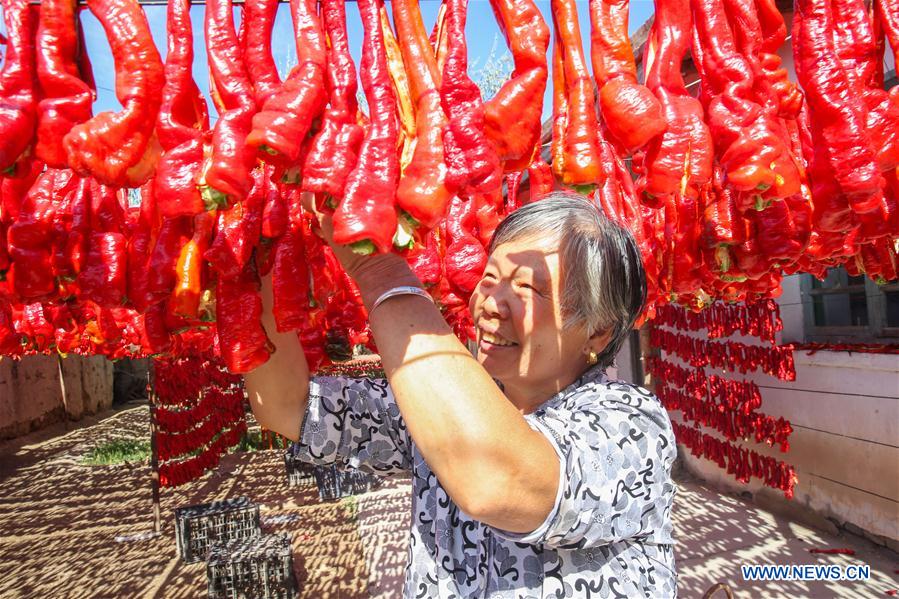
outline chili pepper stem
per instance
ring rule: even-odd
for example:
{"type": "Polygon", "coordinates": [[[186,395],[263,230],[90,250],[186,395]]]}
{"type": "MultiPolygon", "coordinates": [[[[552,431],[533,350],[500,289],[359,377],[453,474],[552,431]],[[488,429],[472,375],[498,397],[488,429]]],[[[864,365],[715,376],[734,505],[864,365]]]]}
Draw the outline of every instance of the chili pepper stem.
{"type": "Polygon", "coordinates": [[[576,192],[582,195],[587,196],[591,195],[598,187],[596,184],[580,184],[578,185],[572,185],[571,188],[576,192]]]}
{"type": "Polygon", "coordinates": [[[201,194],[206,210],[222,210],[228,208],[228,196],[214,188],[208,185],[204,185],[200,187],[201,194]]]}
{"type": "Polygon", "coordinates": [[[281,183],[294,184],[299,185],[301,182],[301,175],[299,167],[291,167],[285,171],[281,178],[281,183]]]}
{"type": "Polygon", "coordinates": [[[415,243],[414,233],[421,224],[416,219],[406,212],[401,212],[398,221],[396,232],[393,239],[393,243],[395,247],[401,250],[414,248],[415,243]]]}
{"type": "Polygon", "coordinates": [[[375,244],[370,240],[365,239],[351,244],[350,243],[350,247],[353,252],[360,255],[369,255],[375,252],[376,250],[375,244]]]}

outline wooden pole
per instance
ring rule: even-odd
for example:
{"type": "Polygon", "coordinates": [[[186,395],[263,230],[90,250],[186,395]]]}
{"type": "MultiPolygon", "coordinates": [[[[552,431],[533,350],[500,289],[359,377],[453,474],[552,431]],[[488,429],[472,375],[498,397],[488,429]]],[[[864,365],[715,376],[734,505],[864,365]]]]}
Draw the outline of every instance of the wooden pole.
{"type": "Polygon", "coordinates": [[[151,487],[153,508],[154,530],[158,534],[161,530],[160,487],[157,440],[156,402],[153,359],[149,359],[148,372],[147,393],[149,401],[150,421],[150,446],[151,454],[150,458],[151,474],[151,487]]]}

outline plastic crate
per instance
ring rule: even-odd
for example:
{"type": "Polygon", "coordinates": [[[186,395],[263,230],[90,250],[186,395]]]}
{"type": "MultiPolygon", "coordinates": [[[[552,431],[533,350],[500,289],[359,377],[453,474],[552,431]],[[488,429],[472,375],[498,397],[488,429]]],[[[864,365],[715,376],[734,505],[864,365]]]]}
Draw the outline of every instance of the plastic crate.
{"type": "Polygon", "coordinates": [[[299,459],[289,447],[284,454],[285,468],[287,475],[287,483],[289,487],[295,487],[315,483],[312,465],[299,459]]]}
{"type": "Polygon", "coordinates": [[[214,544],[209,551],[206,564],[208,591],[209,599],[281,599],[294,598],[298,593],[298,586],[294,575],[290,534],[271,534],[214,544]]]}
{"type": "Polygon", "coordinates": [[[325,501],[334,500],[349,496],[367,492],[380,487],[382,482],[381,478],[358,469],[352,468],[341,469],[336,466],[315,466],[313,472],[318,489],[320,500],[325,501]]]}
{"type": "Polygon", "coordinates": [[[209,503],[183,507],[175,509],[176,541],[179,555],[185,563],[194,563],[204,560],[211,545],[215,543],[249,538],[261,535],[259,506],[245,497],[238,497],[209,503]]]}

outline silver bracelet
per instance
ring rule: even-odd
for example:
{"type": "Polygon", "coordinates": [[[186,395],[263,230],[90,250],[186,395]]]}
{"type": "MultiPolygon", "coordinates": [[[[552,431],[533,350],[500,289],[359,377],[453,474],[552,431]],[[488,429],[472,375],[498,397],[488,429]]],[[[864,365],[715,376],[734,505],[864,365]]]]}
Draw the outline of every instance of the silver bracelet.
{"type": "Polygon", "coordinates": [[[397,286],[386,291],[379,296],[372,305],[369,311],[369,316],[373,313],[377,307],[387,300],[393,297],[403,295],[416,295],[427,299],[433,303],[433,298],[422,288],[414,286],[397,286]]]}

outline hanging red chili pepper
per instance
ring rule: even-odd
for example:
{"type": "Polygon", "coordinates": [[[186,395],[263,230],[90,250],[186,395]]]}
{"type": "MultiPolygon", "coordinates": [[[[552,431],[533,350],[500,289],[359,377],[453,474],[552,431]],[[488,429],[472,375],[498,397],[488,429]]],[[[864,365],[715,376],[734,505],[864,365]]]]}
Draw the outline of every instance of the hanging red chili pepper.
{"type": "MultiPolygon", "coordinates": [[[[321,4],[322,19],[329,44],[327,81],[330,91],[330,105],[322,115],[321,128],[312,141],[302,169],[302,186],[304,190],[334,198],[334,207],[343,196],[347,177],[356,164],[359,148],[365,133],[357,121],[358,106],[356,98],[357,84],[355,67],[349,51],[345,9],[345,3],[341,0],[323,0],[321,4]]],[[[331,210],[326,199],[319,208],[331,210]]]]}
{"type": "Polygon", "coordinates": [[[476,191],[488,192],[500,186],[501,163],[496,150],[487,138],[485,130],[485,110],[479,89],[468,75],[467,50],[464,37],[468,0],[448,0],[442,7],[446,15],[445,27],[447,36],[454,41],[447,48],[446,60],[441,73],[440,96],[443,109],[447,116],[447,122],[443,132],[443,140],[447,165],[447,183],[452,189],[472,188],[476,191]]]}
{"type": "Polygon", "coordinates": [[[6,174],[14,172],[16,164],[33,146],[37,119],[37,82],[34,55],[34,32],[37,25],[36,12],[30,8],[27,0],[4,0],[2,5],[4,22],[8,37],[2,70],[0,74],[0,97],[4,98],[0,110],[0,170],[6,174]]]}
{"type": "Polygon", "coordinates": [[[491,99],[485,102],[485,129],[487,136],[494,144],[506,172],[522,170],[531,163],[541,135],[542,100],[548,79],[546,54],[549,43],[549,30],[540,12],[532,0],[491,0],[491,5],[511,52],[514,63],[512,76],[491,99]]]}
{"type": "Polygon", "coordinates": [[[76,28],[76,2],[72,0],[49,0],[40,2],[40,16],[35,47],[37,51],[37,73],[40,84],[42,98],[38,105],[37,141],[34,154],[43,162],[54,168],[62,168],[68,165],[63,138],[74,126],[88,121],[91,117],[95,93],[79,71],[79,56],[86,56],[76,28]]]}
{"type": "Polygon", "coordinates": [[[211,77],[210,81],[219,114],[213,131],[211,155],[207,157],[200,180],[200,188],[207,206],[226,207],[232,202],[241,200],[249,193],[253,184],[251,173],[256,161],[255,149],[245,143],[252,128],[252,118],[257,109],[253,89],[241,51],[233,20],[233,9],[231,0],[211,0],[206,4],[205,19],[205,32],[211,77]]]}
{"type": "Polygon", "coordinates": [[[599,89],[599,105],[603,121],[616,144],[630,153],[643,146],[667,128],[661,105],[649,89],[637,83],[637,71],[628,33],[629,0],[591,0],[589,4],[591,24],[591,55],[594,75],[599,89]]]}
{"type": "Polygon", "coordinates": [[[334,215],[334,241],[340,244],[353,246],[354,250],[365,253],[390,251],[397,226],[397,217],[395,207],[397,181],[399,172],[396,154],[397,124],[394,115],[395,98],[388,73],[384,51],[384,38],[379,17],[377,0],[360,0],[358,4],[362,18],[364,34],[361,68],[362,83],[371,112],[369,129],[360,149],[358,164],[348,177],[344,197],[334,215]]]}
{"type": "Polygon", "coordinates": [[[158,201],[158,210],[163,217],[192,216],[200,213],[206,208],[198,186],[204,158],[204,145],[208,140],[209,119],[207,105],[192,77],[193,56],[192,35],[188,0],[174,0],[168,4],[167,13],[168,46],[165,64],[165,82],[156,130],[164,154],[159,162],[154,180],[158,201]]]}
{"type": "MultiPolygon", "coordinates": [[[[327,101],[325,81],[326,54],[322,26],[313,0],[291,0],[291,10],[296,38],[297,63],[277,92],[269,96],[259,113],[252,117],[252,128],[246,139],[246,144],[255,150],[259,159],[286,167],[298,164],[302,145],[313,121],[322,111],[327,101]]],[[[257,54],[268,49],[263,47],[255,49],[257,54]]],[[[256,40],[256,44],[262,44],[263,40],[256,40]]]]}
{"type": "Polygon", "coordinates": [[[90,0],[88,6],[104,27],[119,74],[116,78],[116,95],[123,108],[121,112],[104,112],[84,123],[75,125],[63,138],[68,164],[79,173],[91,175],[102,183],[115,186],[139,186],[152,175],[160,154],[159,144],[153,133],[161,101],[158,91],[164,86],[165,79],[162,61],[152,39],[148,22],[137,0],[90,0]]]}

